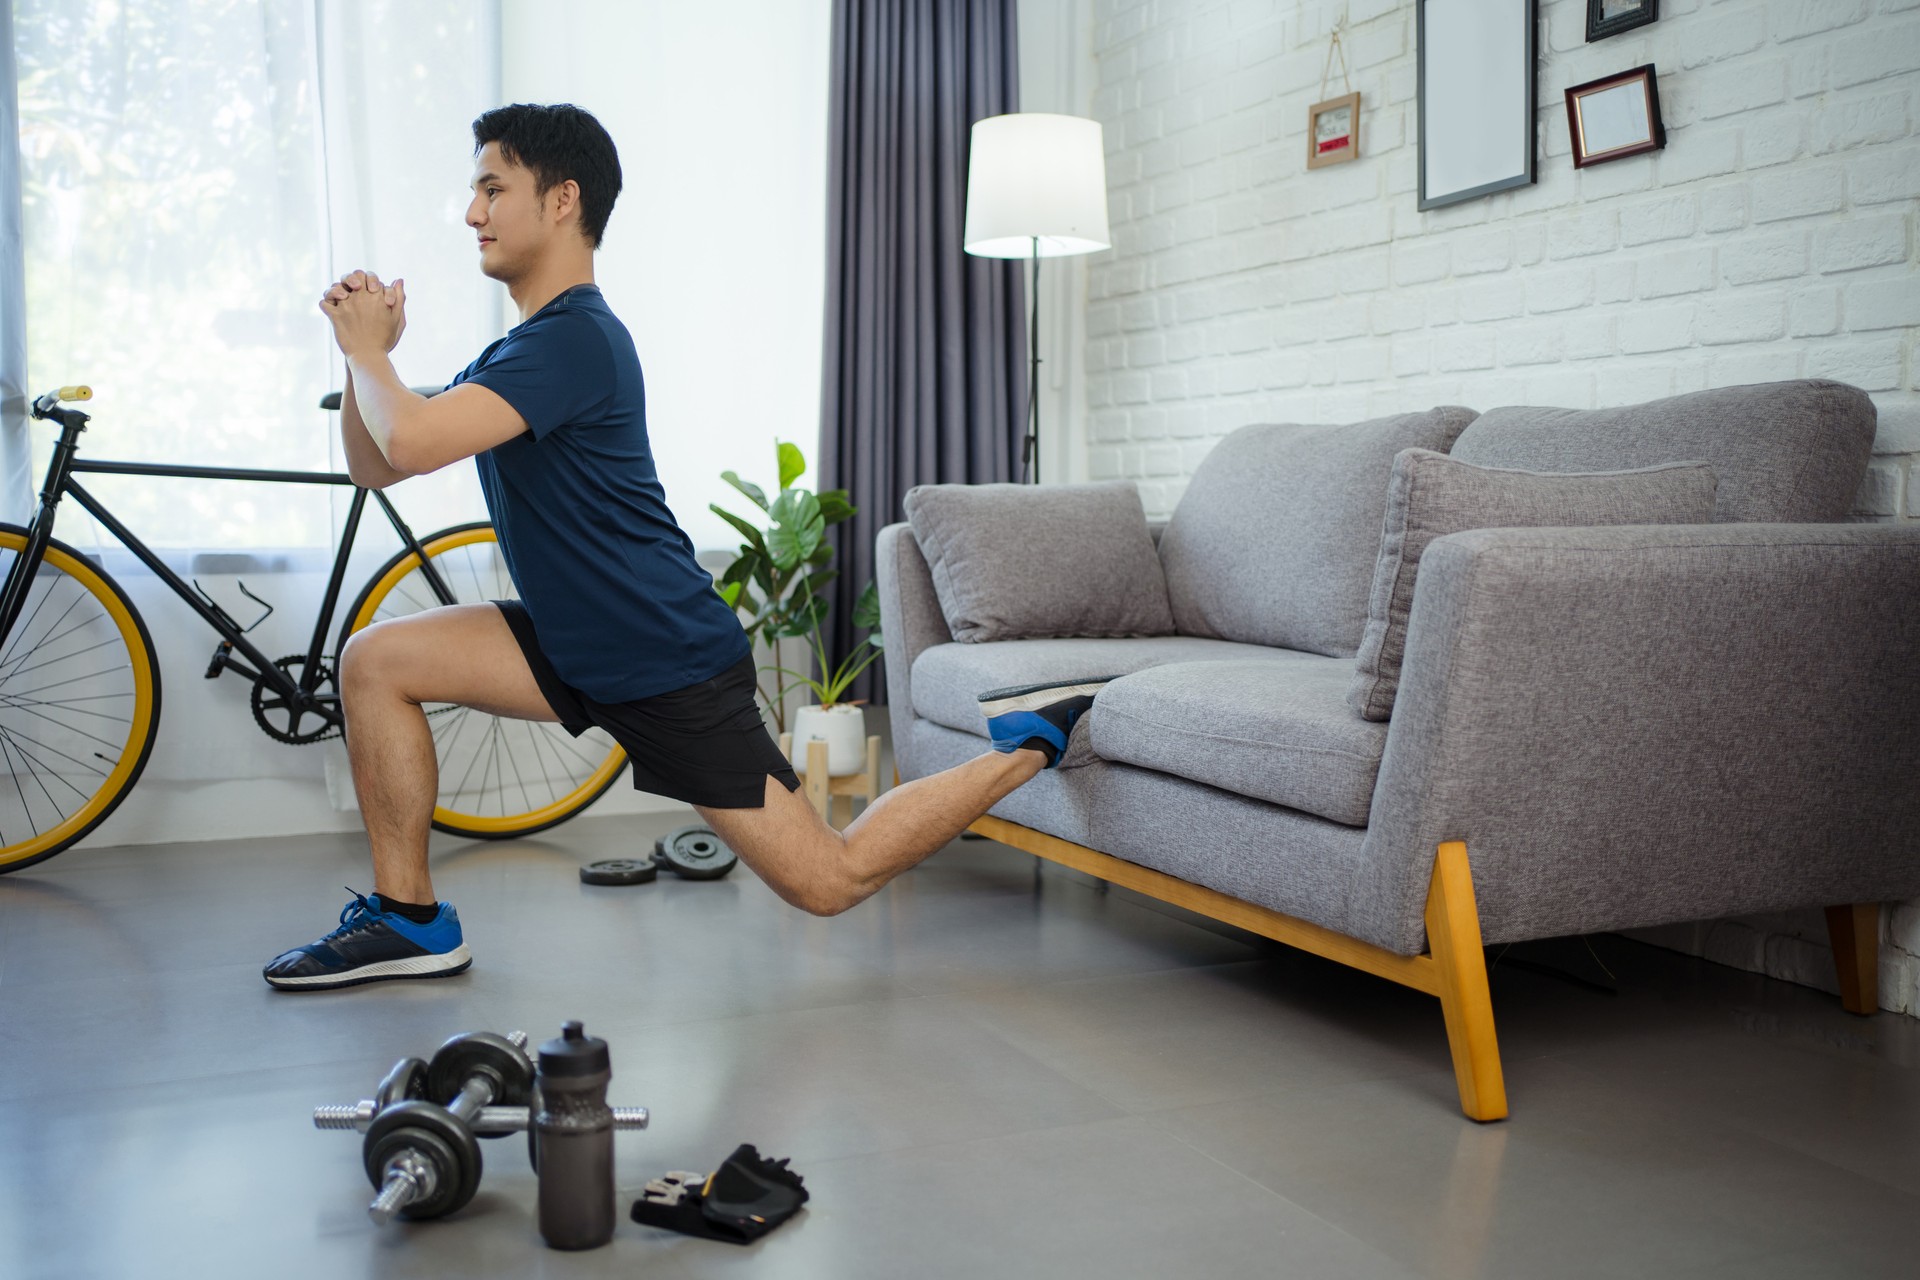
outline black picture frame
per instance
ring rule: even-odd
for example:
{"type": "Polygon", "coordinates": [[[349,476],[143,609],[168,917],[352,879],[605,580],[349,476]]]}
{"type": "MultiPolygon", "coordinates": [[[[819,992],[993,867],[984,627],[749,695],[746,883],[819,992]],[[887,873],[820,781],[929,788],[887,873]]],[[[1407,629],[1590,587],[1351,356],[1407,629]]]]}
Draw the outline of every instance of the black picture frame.
{"type": "MultiPolygon", "coordinates": [[[[1438,24],[1466,12],[1485,20],[1489,0],[1416,0],[1416,49],[1418,140],[1418,210],[1439,208],[1537,182],[1537,82],[1539,22],[1539,0],[1505,0],[1513,19],[1525,25],[1520,57],[1525,61],[1520,77],[1523,87],[1510,105],[1518,124],[1514,137],[1524,141],[1515,151],[1514,171],[1476,184],[1442,190],[1430,186],[1429,178],[1433,160],[1448,144],[1448,139],[1436,136],[1430,125],[1429,92],[1437,87],[1458,91],[1458,86],[1482,82],[1474,67],[1450,68],[1448,77],[1430,75],[1428,65],[1430,48],[1429,9],[1439,10],[1434,20],[1438,24]]],[[[1468,42],[1475,57],[1497,57],[1483,42],[1468,42]]]]}
{"type": "Polygon", "coordinates": [[[1640,0],[1640,7],[1634,11],[1607,17],[1604,12],[1606,0],[1587,0],[1586,42],[1591,43],[1658,20],[1658,0],[1640,0]]]}
{"type": "Polygon", "coordinates": [[[1592,165],[1649,153],[1664,148],[1666,140],[1659,104],[1656,65],[1650,63],[1571,87],[1565,91],[1573,165],[1577,169],[1592,165]],[[1632,142],[1598,151],[1590,150],[1580,99],[1592,94],[1637,85],[1642,92],[1648,126],[1647,135],[1632,142]]]}

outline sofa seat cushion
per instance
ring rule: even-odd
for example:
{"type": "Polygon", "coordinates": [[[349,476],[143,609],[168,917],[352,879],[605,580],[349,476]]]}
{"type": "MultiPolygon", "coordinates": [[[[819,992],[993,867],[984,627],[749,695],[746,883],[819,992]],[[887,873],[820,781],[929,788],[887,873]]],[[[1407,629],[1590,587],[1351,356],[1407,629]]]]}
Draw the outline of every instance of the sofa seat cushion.
{"type": "Polygon", "coordinates": [[[1115,681],[1100,692],[1088,714],[1091,747],[1102,758],[1165,772],[1353,826],[1366,826],[1388,726],[1359,718],[1345,703],[1353,672],[1351,661],[1302,654],[1290,663],[1240,660],[1190,662],[1152,667],[1115,681]]]}
{"type": "MultiPolygon", "coordinates": [[[[993,689],[1026,684],[1128,674],[1158,665],[1218,659],[1276,662],[1298,661],[1312,656],[1292,651],[1197,637],[1048,638],[974,643],[952,642],[930,646],[917,657],[911,669],[911,700],[916,714],[941,725],[987,738],[986,724],[978,705],[979,694],[993,689]]],[[[1342,664],[1351,675],[1352,663],[1342,664]]]]}

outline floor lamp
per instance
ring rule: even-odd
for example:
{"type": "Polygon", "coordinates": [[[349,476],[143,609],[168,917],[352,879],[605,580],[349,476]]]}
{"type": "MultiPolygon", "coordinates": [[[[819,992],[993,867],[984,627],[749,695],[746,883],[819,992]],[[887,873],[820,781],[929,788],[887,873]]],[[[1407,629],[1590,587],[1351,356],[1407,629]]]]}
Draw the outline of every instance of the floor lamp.
{"type": "Polygon", "coordinates": [[[1039,351],[1038,318],[1040,259],[1100,251],[1110,247],[1101,124],[1090,119],[1045,113],[1017,113],[983,119],[972,125],[963,247],[972,256],[1032,260],[1029,345],[1030,371],[1027,428],[1022,455],[1022,482],[1039,483],[1039,351]]]}

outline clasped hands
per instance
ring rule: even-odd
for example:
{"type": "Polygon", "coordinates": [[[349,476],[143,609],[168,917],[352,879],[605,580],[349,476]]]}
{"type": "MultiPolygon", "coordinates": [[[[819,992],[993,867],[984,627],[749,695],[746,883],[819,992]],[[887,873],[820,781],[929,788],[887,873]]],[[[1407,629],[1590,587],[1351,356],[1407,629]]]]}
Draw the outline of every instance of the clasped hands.
{"type": "Polygon", "coordinates": [[[331,323],[336,341],[344,356],[350,359],[358,354],[391,352],[405,329],[405,292],[403,278],[386,285],[370,271],[353,271],[331,286],[322,297],[318,306],[331,323]]]}

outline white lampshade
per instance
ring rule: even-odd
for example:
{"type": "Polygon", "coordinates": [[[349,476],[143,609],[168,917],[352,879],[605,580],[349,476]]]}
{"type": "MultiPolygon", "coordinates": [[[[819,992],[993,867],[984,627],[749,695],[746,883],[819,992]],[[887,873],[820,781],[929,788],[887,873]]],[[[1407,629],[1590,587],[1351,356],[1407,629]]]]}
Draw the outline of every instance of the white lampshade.
{"type": "Polygon", "coordinates": [[[966,212],[963,243],[968,254],[1000,258],[1027,258],[1035,255],[1049,257],[1081,254],[1110,248],[1101,124],[1091,119],[1044,113],[1017,113],[982,119],[972,126],[966,212]]]}

